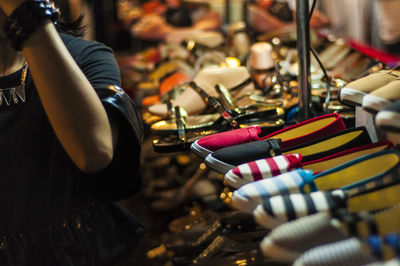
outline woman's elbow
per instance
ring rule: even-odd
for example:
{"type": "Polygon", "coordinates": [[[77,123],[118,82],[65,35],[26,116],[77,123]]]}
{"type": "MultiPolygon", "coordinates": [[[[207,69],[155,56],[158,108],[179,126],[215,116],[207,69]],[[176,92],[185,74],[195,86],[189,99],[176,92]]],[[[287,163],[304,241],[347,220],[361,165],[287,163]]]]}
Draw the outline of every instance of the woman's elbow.
{"type": "Polygon", "coordinates": [[[104,148],[102,149],[98,149],[94,151],[90,152],[89,152],[80,159],[75,162],[76,166],[83,172],[89,174],[95,173],[100,171],[106,168],[111,162],[113,158],[113,149],[111,148],[104,148]]]}

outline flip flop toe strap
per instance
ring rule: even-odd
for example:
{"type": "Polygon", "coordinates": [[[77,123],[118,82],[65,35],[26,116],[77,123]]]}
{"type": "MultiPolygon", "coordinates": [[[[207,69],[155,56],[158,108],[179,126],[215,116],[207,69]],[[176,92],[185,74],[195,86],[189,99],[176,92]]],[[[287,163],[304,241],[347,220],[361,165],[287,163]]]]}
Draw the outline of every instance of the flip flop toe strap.
{"type": "Polygon", "coordinates": [[[175,109],[175,120],[177,128],[177,130],[179,138],[179,142],[182,143],[185,148],[187,144],[187,140],[186,131],[185,122],[183,117],[178,106],[176,106],[175,109]]]}
{"type": "Polygon", "coordinates": [[[231,128],[239,128],[239,124],[226,108],[220,103],[216,97],[212,96],[211,96],[198,86],[195,82],[191,81],[189,84],[204,100],[208,105],[213,107],[221,116],[224,119],[233,127],[231,128]]]}

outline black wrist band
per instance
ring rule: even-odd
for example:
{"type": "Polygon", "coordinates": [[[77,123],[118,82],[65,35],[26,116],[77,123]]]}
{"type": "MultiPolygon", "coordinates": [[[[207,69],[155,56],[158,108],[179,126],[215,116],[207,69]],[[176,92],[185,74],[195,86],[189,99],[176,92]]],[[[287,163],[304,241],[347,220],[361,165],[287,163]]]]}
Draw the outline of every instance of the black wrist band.
{"type": "Polygon", "coordinates": [[[43,0],[28,0],[15,9],[12,14],[8,18],[4,26],[5,33],[10,41],[13,48],[18,51],[22,51],[22,46],[25,40],[39,27],[48,19],[52,21],[53,23],[57,23],[60,13],[59,9],[55,7],[54,3],[49,1],[43,0]]]}

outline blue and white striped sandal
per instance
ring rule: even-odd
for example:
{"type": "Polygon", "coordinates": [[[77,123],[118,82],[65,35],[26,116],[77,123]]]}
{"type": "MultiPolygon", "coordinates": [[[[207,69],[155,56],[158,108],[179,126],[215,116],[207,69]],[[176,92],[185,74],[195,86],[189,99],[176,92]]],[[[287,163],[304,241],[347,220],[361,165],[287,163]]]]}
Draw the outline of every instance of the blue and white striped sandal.
{"type": "Polygon", "coordinates": [[[259,204],[272,196],[283,195],[293,193],[308,193],[318,191],[328,191],[338,189],[343,189],[350,195],[359,193],[388,185],[400,180],[400,152],[393,150],[385,150],[371,154],[363,156],[313,176],[311,170],[296,170],[273,177],[253,182],[245,185],[234,191],[231,200],[231,206],[236,209],[251,212],[259,204]]]}
{"type": "Polygon", "coordinates": [[[257,223],[269,229],[288,221],[309,215],[319,212],[334,212],[342,207],[346,207],[348,211],[352,213],[364,211],[375,211],[384,210],[390,208],[392,212],[381,212],[375,216],[381,220],[376,222],[387,224],[380,226],[385,228],[383,229],[396,228],[392,223],[388,223],[393,220],[389,218],[386,223],[383,217],[393,217],[396,221],[400,216],[400,208],[396,207],[400,205],[400,196],[398,192],[400,188],[400,181],[392,184],[377,188],[373,187],[375,180],[370,181],[373,188],[368,191],[352,194],[355,190],[338,189],[333,191],[319,191],[308,194],[301,193],[279,196],[275,196],[264,200],[263,203],[256,207],[253,214],[257,223]]]}
{"type": "Polygon", "coordinates": [[[249,183],[234,191],[231,198],[230,207],[237,210],[245,211],[251,213],[254,208],[264,200],[277,195],[282,195],[292,193],[300,192],[302,187],[304,187],[306,183],[312,182],[313,178],[312,171],[299,169],[270,178],[261,180],[255,182],[249,183]]]}
{"type": "Polygon", "coordinates": [[[358,238],[354,237],[341,241],[319,246],[311,249],[302,254],[299,258],[295,260],[293,266],[305,266],[312,265],[331,266],[338,265],[345,266],[362,265],[390,260],[399,256],[400,243],[399,238],[399,234],[395,233],[391,234],[387,234],[382,236],[376,235],[372,235],[365,238],[358,238]]]}
{"type": "Polygon", "coordinates": [[[319,212],[332,212],[338,209],[346,206],[346,193],[342,190],[335,190],[331,192],[323,191],[319,191],[308,194],[303,194],[299,193],[275,196],[265,200],[255,208],[253,214],[256,222],[265,228],[272,229],[284,223],[319,212]]]}
{"type": "Polygon", "coordinates": [[[293,264],[293,266],[338,266],[336,265],[345,266],[363,265],[375,262],[380,260],[372,254],[367,247],[368,243],[359,239],[360,238],[353,237],[352,238],[315,247],[303,253],[293,264]]]}
{"type": "Polygon", "coordinates": [[[334,214],[327,212],[317,213],[287,222],[274,228],[260,243],[260,248],[265,257],[271,258],[275,261],[291,263],[307,250],[321,245],[343,240],[347,239],[353,236],[363,236],[357,226],[363,221],[362,230],[369,235],[378,233],[377,226],[374,220],[374,215],[368,212],[349,213],[347,209],[343,208],[334,212],[334,214]]]}
{"type": "Polygon", "coordinates": [[[299,168],[311,170],[316,174],[330,169],[339,165],[361,157],[362,156],[375,153],[385,149],[390,149],[394,147],[390,141],[382,141],[365,145],[347,150],[309,162],[303,162],[303,157],[300,153],[290,154],[286,154],[258,160],[253,161],[239,165],[230,170],[226,173],[224,178],[226,183],[231,187],[238,188],[248,183],[275,176],[299,168]]]}

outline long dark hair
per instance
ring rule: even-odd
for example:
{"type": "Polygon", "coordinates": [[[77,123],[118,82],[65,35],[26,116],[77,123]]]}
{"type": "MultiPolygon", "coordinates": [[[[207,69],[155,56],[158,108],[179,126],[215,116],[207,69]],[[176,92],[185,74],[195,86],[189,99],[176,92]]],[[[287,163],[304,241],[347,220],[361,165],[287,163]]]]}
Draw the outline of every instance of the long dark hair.
{"type": "Polygon", "coordinates": [[[70,34],[74,36],[81,37],[85,34],[86,27],[83,23],[83,17],[82,15],[77,19],[74,22],[71,17],[71,13],[70,9],[69,0],[52,0],[59,9],[60,9],[61,15],[58,21],[56,26],[59,32],[70,34]]]}
{"type": "Polygon", "coordinates": [[[78,19],[74,21],[68,21],[61,17],[57,23],[57,28],[59,32],[65,33],[78,37],[82,37],[84,34],[86,29],[86,25],[83,24],[83,15],[80,15],[78,19]]]}

